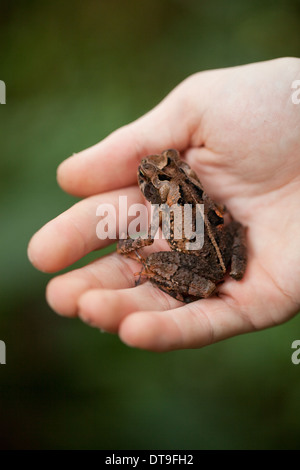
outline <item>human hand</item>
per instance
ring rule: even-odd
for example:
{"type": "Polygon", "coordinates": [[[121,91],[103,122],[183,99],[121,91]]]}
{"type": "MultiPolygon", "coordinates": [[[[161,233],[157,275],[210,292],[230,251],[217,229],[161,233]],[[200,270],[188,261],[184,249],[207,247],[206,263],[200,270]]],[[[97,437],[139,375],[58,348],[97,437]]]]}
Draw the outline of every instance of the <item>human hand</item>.
{"type": "Polygon", "coordinates": [[[65,191],[85,198],[42,228],[31,240],[28,251],[31,262],[42,271],[53,272],[63,269],[93,250],[103,247],[108,242],[99,240],[96,235],[96,208],[100,203],[107,202],[117,205],[119,195],[128,195],[128,204],[144,201],[136,184],[136,172],[140,159],[147,154],[160,153],[164,148],[176,147],[199,176],[208,194],[217,201],[226,205],[233,217],[247,227],[248,265],[243,281],[237,282],[228,277],[220,287],[218,296],[184,305],[148,282],[136,287],[134,274],[140,267],[136,262],[115,253],[101,258],[84,267],[56,277],[50,281],[47,290],[47,298],[51,307],[60,314],[70,317],[77,315],[91,325],[118,334],[126,344],[145,349],[160,351],[200,347],[236,335],[280,324],[297,313],[300,306],[300,248],[298,237],[300,230],[299,208],[300,192],[300,105],[293,104],[291,98],[293,81],[300,78],[300,59],[286,58],[244,66],[198,73],[185,80],[154,109],[136,121],[116,131],[100,143],[64,161],[58,169],[58,182],[65,191]]]}

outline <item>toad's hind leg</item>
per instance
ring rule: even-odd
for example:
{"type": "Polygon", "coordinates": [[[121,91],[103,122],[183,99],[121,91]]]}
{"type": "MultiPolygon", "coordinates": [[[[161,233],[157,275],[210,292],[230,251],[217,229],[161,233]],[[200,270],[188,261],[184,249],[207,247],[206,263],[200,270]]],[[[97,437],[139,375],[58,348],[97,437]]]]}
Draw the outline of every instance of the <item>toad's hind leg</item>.
{"type": "Polygon", "coordinates": [[[186,254],[173,251],[174,252],[158,252],[150,254],[146,260],[145,268],[149,275],[150,281],[161,289],[179,300],[186,302],[190,302],[197,299],[209,297],[215,291],[216,285],[212,280],[204,277],[196,271],[198,258],[186,254]]]}
{"type": "Polygon", "coordinates": [[[210,297],[214,293],[217,285],[213,282],[196,274],[193,274],[193,279],[187,280],[187,272],[180,272],[178,277],[183,276],[187,282],[175,280],[170,281],[161,276],[157,275],[150,277],[150,281],[162,290],[178,300],[187,303],[193,302],[193,301],[210,297]]]}
{"type": "Polygon", "coordinates": [[[247,230],[239,222],[233,221],[228,225],[228,230],[232,238],[231,268],[230,275],[233,279],[237,280],[241,280],[243,278],[246,268],[247,261],[246,238],[245,231],[247,230]]]}

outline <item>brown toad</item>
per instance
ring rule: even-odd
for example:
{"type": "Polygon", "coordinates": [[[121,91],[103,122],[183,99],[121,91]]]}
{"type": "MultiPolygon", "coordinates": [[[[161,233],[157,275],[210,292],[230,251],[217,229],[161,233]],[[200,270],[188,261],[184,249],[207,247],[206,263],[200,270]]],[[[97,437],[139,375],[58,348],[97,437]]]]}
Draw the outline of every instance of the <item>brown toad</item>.
{"type": "MultiPolygon", "coordinates": [[[[202,298],[207,298],[215,292],[216,287],[224,278],[230,265],[230,276],[236,280],[242,279],[246,268],[247,258],[245,240],[245,228],[238,222],[232,220],[225,226],[224,221],[225,208],[217,204],[208,196],[195,172],[181,158],[177,150],[169,149],[158,155],[151,155],[143,159],[138,169],[138,184],[145,198],[152,204],[166,204],[170,207],[178,206],[182,208],[187,204],[191,207],[190,218],[192,229],[187,237],[183,218],[181,222],[182,237],[178,239],[174,234],[175,222],[174,213],[170,211],[170,236],[167,240],[172,251],[161,251],[150,254],[143,263],[145,272],[151,282],[180,301],[189,302],[202,298]],[[195,241],[196,219],[197,215],[196,206],[202,203],[202,226],[204,227],[203,246],[198,250],[190,248],[195,241]]],[[[118,244],[118,252],[122,254],[128,254],[154,242],[150,234],[147,239],[143,238],[120,240],[118,244]]]]}

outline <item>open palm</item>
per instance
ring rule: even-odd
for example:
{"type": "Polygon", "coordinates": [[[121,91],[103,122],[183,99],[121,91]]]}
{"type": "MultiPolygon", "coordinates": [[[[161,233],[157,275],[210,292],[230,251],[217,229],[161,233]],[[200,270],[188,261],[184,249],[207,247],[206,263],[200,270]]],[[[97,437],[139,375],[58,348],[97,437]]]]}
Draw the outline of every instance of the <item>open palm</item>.
{"type": "Polygon", "coordinates": [[[166,148],[177,148],[200,178],[207,193],[215,200],[226,205],[233,217],[247,227],[248,265],[243,281],[237,282],[228,277],[218,290],[218,296],[184,305],[147,282],[135,288],[135,273],[141,268],[136,262],[115,253],[102,258],[84,267],[56,277],[48,284],[47,295],[49,304],[59,313],[69,317],[78,315],[90,325],[112,332],[118,332],[123,342],[136,347],[159,351],[203,346],[235,335],[276,325],[285,321],[298,312],[300,304],[300,245],[298,240],[300,231],[299,207],[300,195],[300,105],[294,105],[291,99],[293,81],[300,78],[300,59],[287,58],[239,67],[199,73],[188,78],[174,90],[153,110],[135,122],[116,131],[103,141],[63,162],[58,171],[58,180],[62,188],[72,194],[86,197],[42,228],[32,239],[29,246],[29,258],[38,269],[49,272],[57,271],[68,266],[89,252],[106,245],[96,237],[96,208],[100,203],[109,202],[117,205],[119,195],[128,195],[128,204],[144,201],[136,183],[136,171],[141,157],[151,153],[159,153],[166,148]]]}

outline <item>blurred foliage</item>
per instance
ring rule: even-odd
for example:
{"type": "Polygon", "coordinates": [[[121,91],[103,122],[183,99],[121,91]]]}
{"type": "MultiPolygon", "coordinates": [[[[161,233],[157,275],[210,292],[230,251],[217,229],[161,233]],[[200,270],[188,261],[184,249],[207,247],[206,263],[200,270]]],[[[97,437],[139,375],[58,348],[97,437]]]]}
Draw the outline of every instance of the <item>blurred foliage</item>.
{"type": "Polygon", "coordinates": [[[60,191],[55,182],[56,167],[64,158],[96,142],[116,128],[136,118],[152,107],[179,82],[191,73],[204,69],[230,66],[282,56],[300,56],[299,26],[300,2],[295,0],[254,0],[250,2],[213,0],[209,2],[193,0],[65,1],[20,1],[0,0],[0,78],[7,84],[7,104],[0,107],[0,163],[1,257],[0,290],[1,295],[0,338],[7,343],[7,366],[0,366],[0,448],[119,448],[186,449],[299,448],[300,436],[300,366],[291,365],[291,342],[300,337],[299,318],[275,329],[240,337],[200,350],[174,352],[162,355],[126,348],[117,338],[86,327],[77,320],[71,321],[55,316],[44,302],[44,288],[50,276],[36,272],[27,261],[26,248],[30,236],[43,224],[73,203],[74,199],[60,191]]]}

